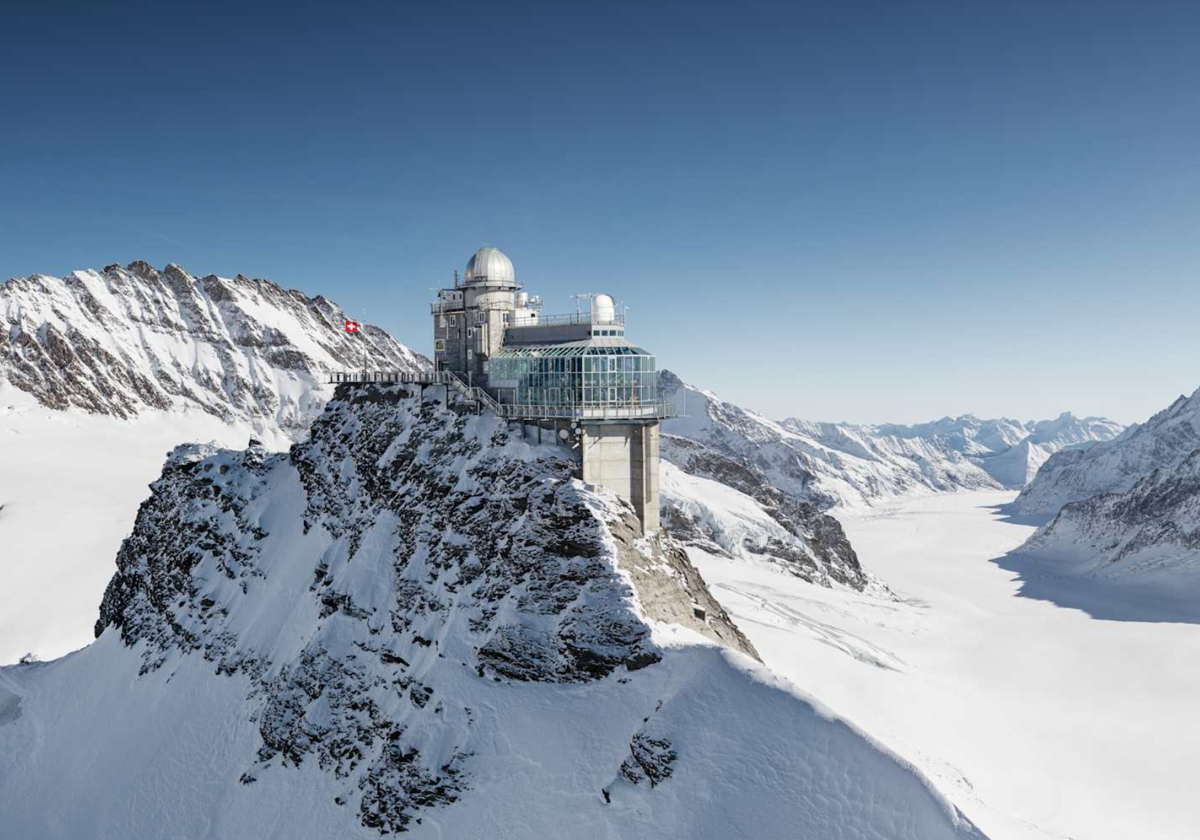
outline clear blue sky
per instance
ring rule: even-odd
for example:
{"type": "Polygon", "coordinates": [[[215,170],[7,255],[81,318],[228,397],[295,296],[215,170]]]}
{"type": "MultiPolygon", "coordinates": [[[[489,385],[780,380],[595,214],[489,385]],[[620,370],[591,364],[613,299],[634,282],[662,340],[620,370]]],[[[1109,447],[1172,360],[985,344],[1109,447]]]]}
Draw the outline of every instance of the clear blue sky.
{"type": "Polygon", "coordinates": [[[248,274],[328,296],[425,352],[430,344],[427,299],[483,243],[505,249],[526,286],[563,311],[575,291],[608,291],[631,307],[631,334],[685,378],[774,416],[857,421],[915,421],[950,414],[1049,416],[1065,409],[1135,421],[1200,385],[1200,11],[1195,3],[1100,2],[479,4],[448,3],[232,4],[94,4],[7,4],[0,22],[0,277],[53,273],[137,259],[179,263],[195,273],[248,274]]]}

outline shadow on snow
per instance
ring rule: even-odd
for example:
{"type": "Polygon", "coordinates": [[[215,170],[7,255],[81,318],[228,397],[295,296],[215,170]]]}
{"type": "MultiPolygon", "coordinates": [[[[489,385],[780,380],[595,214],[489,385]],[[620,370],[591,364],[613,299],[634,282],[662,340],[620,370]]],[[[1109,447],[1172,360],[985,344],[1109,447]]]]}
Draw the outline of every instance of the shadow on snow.
{"type": "MultiPolygon", "coordinates": [[[[1063,608],[1080,610],[1097,620],[1155,623],[1177,623],[1200,624],[1200,577],[1147,578],[1141,579],[1100,577],[1084,572],[1076,573],[1073,563],[1022,554],[1019,549],[990,561],[1001,568],[1014,574],[1021,584],[1017,596],[1050,602],[1063,608]]],[[[987,506],[1000,521],[1040,528],[1054,518],[1054,514],[1027,515],[1016,512],[1011,505],[987,506]]]]}

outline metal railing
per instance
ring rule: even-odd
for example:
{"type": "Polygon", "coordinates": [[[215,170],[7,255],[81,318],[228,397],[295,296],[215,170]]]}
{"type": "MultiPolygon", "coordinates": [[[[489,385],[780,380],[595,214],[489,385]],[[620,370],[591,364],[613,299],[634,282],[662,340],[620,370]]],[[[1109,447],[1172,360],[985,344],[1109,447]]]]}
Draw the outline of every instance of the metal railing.
{"type": "Polygon", "coordinates": [[[422,373],[414,373],[394,371],[363,371],[361,372],[336,372],[330,374],[330,384],[393,384],[446,385],[452,387],[461,395],[468,400],[485,406],[494,413],[500,414],[503,407],[483,389],[466,383],[456,373],[449,371],[433,371],[422,373]]]}
{"type": "Polygon", "coordinates": [[[620,405],[615,404],[562,405],[504,404],[499,402],[484,389],[466,383],[452,371],[432,371],[421,373],[389,371],[331,372],[330,384],[392,384],[445,385],[452,388],[467,400],[485,408],[494,415],[507,419],[626,420],[654,420],[678,416],[674,404],[661,402],[620,405]]]}
{"type": "MultiPolygon", "coordinates": [[[[456,313],[465,311],[466,307],[463,301],[439,301],[430,303],[432,314],[440,314],[452,312],[456,313]]],[[[518,308],[512,303],[504,301],[493,301],[484,303],[477,303],[469,308],[473,311],[513,311],[518,308]]],[[[542,304],[540,299],[531,298],[524,307],[533,310],[539,309],[542,304]]]]}
{"type": "Polygon", "coordinates": [[[591,324],[614,325],[625,325],[625,316],[621,313],[615,313],[610,319],[594,320],[589,312],[585,312],[554,315],[538,316],[534,318],[515,318],[510,322],[509,327],[526,327],[560,325],[586,325],[591,324]]]}
{"type": "Polygon", "coordinates": [[[643,420],[662,419],[678,416],[674,406],[668,403],[650,403],[633,405],[593,405],[589,406],[567,405],[501,405],[499,415],[510,419],[556,419],[579,420],[643,420]]]}

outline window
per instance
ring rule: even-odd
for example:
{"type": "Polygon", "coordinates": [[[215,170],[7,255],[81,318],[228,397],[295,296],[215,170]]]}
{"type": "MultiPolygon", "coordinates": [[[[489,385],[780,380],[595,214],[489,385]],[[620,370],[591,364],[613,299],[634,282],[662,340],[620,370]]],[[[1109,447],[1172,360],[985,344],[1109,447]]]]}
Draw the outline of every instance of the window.
{"type": "Polygon", "coordinates": [[[439,319],[439,328],[445,329],[447,325],[447,318],[443,314],[439,319]]]}
{"type": "Polygon", "coordinates": [[[478,311],[476,314],[476,323],[481,324],[485,323],[487,318],[486,313],[482,311],[478,311]]]}
{"type": "Polygon", "coordinates": [[[475,333],[475,329],[472,327],[467,327],[466,333],[468,338],[472,338],[475,333]]]}
{"type": "Polygon", "coordinates": [[[435,339],[435,352],[445,352],[445,339],[435,339]]]}

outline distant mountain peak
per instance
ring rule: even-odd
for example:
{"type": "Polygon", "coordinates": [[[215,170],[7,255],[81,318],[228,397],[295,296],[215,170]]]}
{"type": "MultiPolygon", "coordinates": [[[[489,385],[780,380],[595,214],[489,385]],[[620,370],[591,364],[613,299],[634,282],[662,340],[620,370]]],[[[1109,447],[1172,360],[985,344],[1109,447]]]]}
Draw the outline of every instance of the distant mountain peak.
{"type": "MultiPolygon", "coordinates": [[[[1173,469],[1200,447],[1200,388],[1190,396],[1181,395],[1168,406],[1143,423],[1130,426],[1115,438],[1097,443],[1085,451],[1071,448],[1057,453],[1047,460],[1035,478],[1016,500],[1015,505],[1023,514],[1054,514],[1069,503],[1081,501],[1100,494],[1129,492],[1139,480],[1157,469],[1173,469]]],[[[1107,422],[1096,418],[1086,418],[1076,423],[1083,425],[1107,422]]]]}

